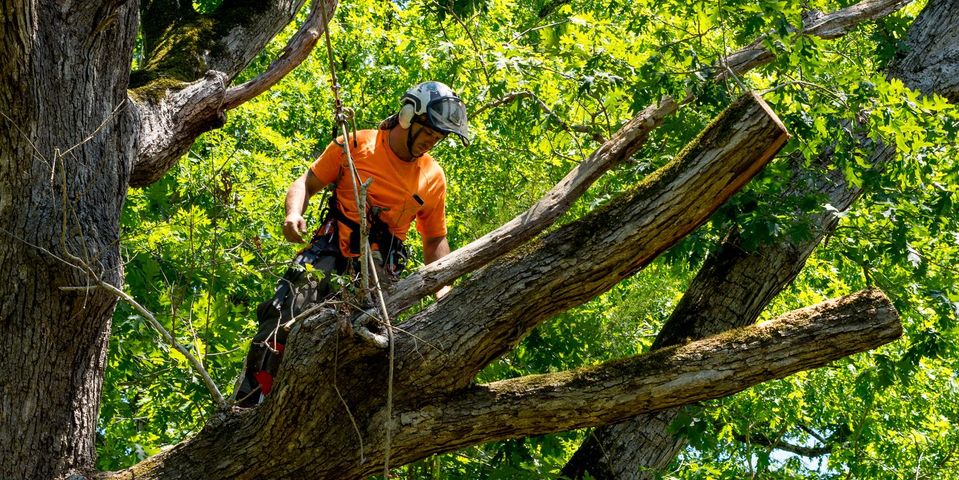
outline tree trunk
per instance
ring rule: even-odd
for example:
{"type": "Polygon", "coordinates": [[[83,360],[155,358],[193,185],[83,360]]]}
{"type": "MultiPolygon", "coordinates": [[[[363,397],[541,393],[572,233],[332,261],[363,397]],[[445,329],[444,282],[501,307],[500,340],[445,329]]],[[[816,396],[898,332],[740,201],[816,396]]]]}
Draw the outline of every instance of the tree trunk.
{"type": "Polygon", "coordinates": [[[63,290],[91,285],[87,273],[68,265],[86,262],[98,277],[114,285],[122,285],[118,222],[136,145],[137,117],[126,101],[127,79],[138,18],[136,7],[117,2],[100,6],[82,1],[72,4],[27,2],[26,8],[4,1],[0,7],[5,13],[0,33],[4,59],[0,97],[0,230],[5,248],[0,249],[0,279],[3,301],[0,305],[0,357],[7,363],[0,373],[0,478],[53,478],[69,472],[91,468],[95,457],[94,438],[109,329],[116,298],[100,290],[63,290]],[[19,10],[24,15],[8,16],[7,12],[19,10]]]}
{"type": "MultiPolygon", "coordinates": [[[[0,478],[52,478],[92,471],[95,455],[94,442],[110,322],[117,298],[96,286],[98,281],[119,287],[124,283],[119,250],[119,219],[133,170],[144,163],[141,185],[158,179],[202,132],[217,125],[224,115],[209,84],[218,82],[221,96],[225,78],[233,78],[290,19],[304,0],[275,0],[268,2],[223,2],[216,13],[222,14],[207,40],[218,44],[216,52],[204,52],[206,64],[222,70],[203,79],[192,91],[181,82],[152,81],[158,78],[179,78],[155,64],[143,80],[148,87],[128,98],[133,47],[139,28],[139,2],[111,0],[64,2],[33,0],[0,0],[0,55],[4,59],[0,71],[0,233],[5,247],[0,250],[0,355],[6,363],[0,377],[0,478]],[[176,130],[176,138],[159,139],[148,135],[165,127],[176,130]],[[183,90],[196,95],[163,101],[183,90]]],[[[166,38],[166,52],[196,54],[182,49],[196,38],[166,38]]],[[[190,9],[192,2],[148,0],[144,7],[190,9]]],[[[152,18],[153,24],[179,21],[182,17],[152,18]]],[[[172,136],[166,130],[157,136],[172,136]]]]}
{"type": "MultiPolygon", "coordinates": [[[[737,232],[731,233],[716,252],[709,257],[657,337],[653,349],[668,346],[750,324],[755,321],[769,302],[797,275],[816,246],[835,229],[839,219],[831,212],[826,211],[806,218],[815,235],[803,242],[788,241],[764,246],[753,252],[744,251],[737,232]]],[[[592,433],[563,469],[563,475],[580,479],[587,472],[599,479],[651,478],[667,467],[684,443],[670,432],[668,427],[681,410],[672,409],[649,415],[642,415],[623,423],[600,428],[592,433]]],[[[959,71],[959,46],[951,39],[959,38],[959,5],[949,1],[932,1],[911,27],[904,53],[889,66],[889,74],[927,95],[937,93],[953,101],[959,98],[959,85],[953,72],[959,71]]],[[[803,168],[801,161],[794,162],[792,186],[784,195],[796,198],[813,191],[827,195],[831,204],[840,210],[847,210],[861,194],[861,189],[848,184],[840,170],[832,167],[832,151],[825,151],[811,168],[803,168]]],[[[894,148],[887,145],[874,145],[870,163],[879,169],[895,156],[894,148]]],[[[860,143],[868,144],[868,140],[861,138],[860,143]]]]}

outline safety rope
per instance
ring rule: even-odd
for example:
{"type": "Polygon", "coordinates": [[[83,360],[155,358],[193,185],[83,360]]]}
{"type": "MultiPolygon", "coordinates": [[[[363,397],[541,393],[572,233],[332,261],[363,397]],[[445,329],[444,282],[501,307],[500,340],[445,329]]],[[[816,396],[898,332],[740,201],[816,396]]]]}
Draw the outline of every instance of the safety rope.
{"type": "MultiPolygon", "coordinates": [[[[360,187],[359,173],[356,168],[350,151],[349,130],[348,126],[352,126],[354,147],[357,147],[355,116],[355,112],[352,108],[344,107],[339,95],[340,86],[336,75],[334,54],[329,32],[329,22],[326,16],[326,9],[320,2],[316,2],[321,11],[321,19],[324,25],[324,35],[327,49],[334,103],[334,116],[337,127],[343,134],[342,147],[347,158],[352,180],[354,197],[358,210],[360,229],[360,259],[361,273],[360,284],[361,298],[368,303],[372,303],[369,294],[369,266],[372,260],[369,243],[365,201],[367,196],[366,190],[372,180],[372,176],[360,187]]],[[[384,478],[389,478],[389,466],[391,451],[392,425],[392,393],[394,370],[394,339],[393,330],[378,277],[374,268],[372,275],[374,287],[388,339],[389,349],[389,362],[387,386],[385,438],[384,451],[384,478]]]]}
{"type": "Polygon", "coordinates": [[[359,184],[359,175],[354,163],[349,146],[349,124],[353,127],[353,136],[354,148],[356,144],[355,110],[344,107],[339,94],[340,86],[336,75],[334,54],[329,32],[329,22],[326,15],[326,8],[317,1],[317,6],[321,11],[321,19],[324,24],[324,36],[327,49],[331,80],[331,87],[334,99],[334,118],[337,128],[343,135],[342,147],[347,158],[353,186],[354,199],[358,209],[359,214],[360,234],[361,239],[360,246],[360,264],[361,268],[360,285],[361,296],[368,302],[368,265],[366,251],[368,230],[365,212],[365,198],[361,198],[359,184]]]}

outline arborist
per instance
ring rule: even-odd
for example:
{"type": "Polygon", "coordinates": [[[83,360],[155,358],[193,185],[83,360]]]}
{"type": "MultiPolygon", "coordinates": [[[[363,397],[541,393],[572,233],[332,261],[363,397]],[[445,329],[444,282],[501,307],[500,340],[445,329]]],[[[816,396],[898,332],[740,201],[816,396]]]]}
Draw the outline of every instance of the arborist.
{"type": "Polygon", "coordinates": [[[237,405],[249,408],[258,404],[269,394],[282,356],[287,334],[283,325],[311,304],[323,301],[331,294],[329,274],[347,274],[358,271],[358,258],[360,251],[359,212],[348,162],[351,158],[361,183],[373,178],[368,187],[365,212],[373,261],[381,283],[391,284],[405,267],[408,253],[403,242],[413,221],[423,241],[424,262],[429,264],[449,254],[445,216],[446,182],[442,167],[427,153],[449,134],[457,135],[465,147],[470,143],[465,105],[449,87],[439,82],[425,82],[407,90],[401,98],[399,111],[382,122],[377,130],[361,130],[346,138],[340,137],[329,145],[304,174],[289,185],[285,202],[286,216],[283,226],[285,239],[302,244],[308,227],[303,215],[311,197],[332,183],[333,188],[326,215],[320,227],[314,231],[309,246],[299,252],[293,265],[279,282],[275,296],[257,307],[258,331],[251,344],[241,385],[235,396],[237,405]],[[307,264],[312,265],[311,275],[304,271],[307,264]],[[347,150],[341,142],[349,142],[347,150]]]}

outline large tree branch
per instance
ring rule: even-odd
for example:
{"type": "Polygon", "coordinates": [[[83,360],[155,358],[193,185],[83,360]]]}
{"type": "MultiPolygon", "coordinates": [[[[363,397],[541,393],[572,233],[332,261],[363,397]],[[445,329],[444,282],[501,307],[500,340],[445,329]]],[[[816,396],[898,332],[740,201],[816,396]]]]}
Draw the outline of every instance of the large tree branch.
{"type": "MultiPolygon", "coordinates": [[[[473,271],[509,252],[536,236],[555,222],[604,173],[631,156],[644,145],[650,133],[681,106],[691,102],[696,98],[691,94],[680,103],[668,96],[657,103],[648,106],[622,127],[616,134],[573,170],[531,207],[509,222],[438,261],[424,267],[397,284],[388,304],[391,311],[403,310],[425,296],[433,293],[461,276],[473,271]]],[[[912,0],[867,0],[856,5],[818,17],[799,33],[810,35],[827,35],[831,39],[840,36],[859,23],[881,17],[899,9],[912,0]]],[[[763,46],[765,35],[744,48],[731,54],[717,64],[717,80],[723,80],[730,70],[739,75],[773,60],[774,54],[763,46]]],[[[507,96],[486,108],[491,108],[531,96],[531,93],[518,92],[507,96]]]]}
{"type": "Polygon", "coordinates": [[[387,306],[393,311],[403,310],[425,296],[430,294],[459,277],[477,269],[528,241],[551,225],[604,173],[636,152],[646,141],[650,132],[662,123],[663,119],[675,112],[679,106],[670,98],[658,105],[651,105],[623,126],[615,135],[569,173],[533,206],[507,223],[438,261],[424,267],[397,284],[387,306]]]}
{"type": "Polygon", "coordinates": [[[731,395],[761,382],[785,377],[797,372],[821,367],[840,358],[877,347],[900,337],[903,331],[896,310],[879,290],[869,290],[788,313],[768,322],[643,355],[567,372],[523,377],[474,387],[416,410],[397,413],[399,427],[394,438],[398,445],[434,445],[429,453],[448,451],[483,442],[612,423],[633,415],[731,395]]]}
{"type": "MultiPolygon", "coordinates": [[[[813,236],[805,241],[790,241],[762,246],[751,253],[744,250],[736,233],[731,233],[718,250],[709,257],[658,336],[654,347],[671,345],[749,324],[757,318],[765,307],[799,272],[813,249],[836,227],[837,219],[831,212],[824,211],[814,214],[797,213],[797,217],[811,226],[813,236]]],[[[588,470],[595,478],[617,478],[642,472],[643,478],[666,467],[682,444],[670,432],[668,427],[679,411],[672,409],[654,414],[640,416],[623,423],[598,429],[588,438],[563,470],[566,477],[579,478],[588,470]]],[[[941,55],[936,46],[941,38],[956,38],[959,33],[959,9],[954,2],[942,1],[929,4],[910,29],[906,56],[890,64],[890,74],[928,95],[934,93],[955,99],[959,93],[955,78],[944,79],[940,73],[959,69],[959,56],[954,45],[950,55],[941,55]],[[907,62],[911,67],[903,67],[901,62],[907,62]]],[[[795,161],[791,183],[784,196],[797,198],[812,192],[824,193],[838,210],[845,210],[862,194],[861,189],[848,184],[840,170],[832,167],[832,149],[828,148],[809,169],[795,161]]],[[[868,160],[877,169],[894,158],[895,150],[889,145],[877,145],[868,160]]],[[[865,147],[870,142],[864,137],[859,140],[865,147]]]]}
{"type": "MultiPolygon", "coordinates": [[[[635,272],[698,226],[736,191],[752,178],[782,146],[788,137],[784,127],[758,96],[751,94],[739,99],[694,141],[677,159],[622,197],[484,269],[467,284],[454,290],[440,301],[408,321],[405,328],[420,338],[428,338],[442,346],[443,353],[424,352],[415,368],[407,368],[407,375],[417,375],[404,381],[421,383],[420,388],[434,391],[461,387],[491,361],[515,346],[531,329],[551,315],[587,301],[635,272]],[[430,377],[447,370],[459,373],[449,386],[430,377]]],[[[400,352],[417,347],[414,343],[401,341],[397,347],[400,352]]]]}
{"type": "Polygon", "coordinates": [[[249,82],[227,89],[230,76],[217,70],[208,70],[202,79],[188,84],[160,78],[131,91],[131,98],[137,106],[141,120],[141,132],[138,153],[131,177],[131,187],[144,186],[156,181],[186,153],[200,134],[223,125],[226,111],[235,108],[269,89],[308,57],[324,28],[322,8],[328,8],[325,17],[329,20],[336,5],[336,0],[323,1],[314,0],[310,14],[298,31],[290,40],[283,53],[266,71],[249,82]]]}

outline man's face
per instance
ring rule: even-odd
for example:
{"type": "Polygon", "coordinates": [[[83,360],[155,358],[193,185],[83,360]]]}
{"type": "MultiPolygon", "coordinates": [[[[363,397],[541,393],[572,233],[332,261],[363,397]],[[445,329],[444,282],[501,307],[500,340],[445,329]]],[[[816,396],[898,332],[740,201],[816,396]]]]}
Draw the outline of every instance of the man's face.
{"type": "Polygon", "coordinates": [[[439,132],[431,128],[415,122],[411,127],[413,129],[412,133],[415,139],[412,148],[411,154],[415,157],[422,155],[432,149],[436,143],[447,137],[445,133],[439,132]]]}

